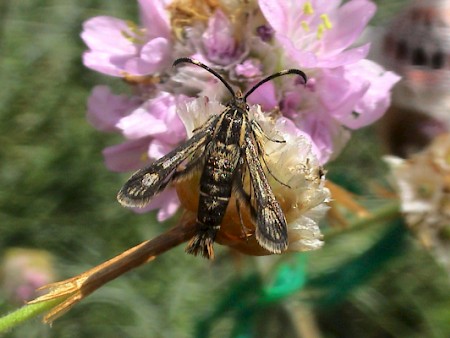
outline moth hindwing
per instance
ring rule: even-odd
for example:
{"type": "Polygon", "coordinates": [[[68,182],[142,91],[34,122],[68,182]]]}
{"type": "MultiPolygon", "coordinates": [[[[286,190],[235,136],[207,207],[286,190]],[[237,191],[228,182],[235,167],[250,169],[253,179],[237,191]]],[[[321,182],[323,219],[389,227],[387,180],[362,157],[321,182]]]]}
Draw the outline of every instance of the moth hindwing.
{"type": "Polygon", "coordinates": [[[188,58],[181,58],[174,61],[174,66],[183,63],[190,63],[203,68],[219,79],[233,96],[221,114],[210,118],[189,140],[158,160],[133,174],[116,196],[120,203],[126,206],[141,207],[146,205],[171,182],[187,174],[202,165],[199,192],[199,199],[196,223],[197,231],[186,248],[187,252],[196,255],[200,254],[207,258],[214,258],[213,243],[222,223],[232,192],[236,191],[240,198],[253,212],[256,225],[256,238],[261,247],[272,253],[280,253],[287,249],[288,243],[287,227],[285,216],[270,187],[261,160],[264,156],[259,130],[255,130],[254,125],[249,119],[246,99],[257,88],[264,83],[282,75],[295,74],[301,76],[306,84],[306,75],[299,70],[292,69],[279,72],[264,78],[243,95],[241,91],[235,92],[229,84],[217,72],[198,61],[188,58]],[[250,196],[244,189],[244,180],[247,172],[250,178],[251,192],[250,196]]]}

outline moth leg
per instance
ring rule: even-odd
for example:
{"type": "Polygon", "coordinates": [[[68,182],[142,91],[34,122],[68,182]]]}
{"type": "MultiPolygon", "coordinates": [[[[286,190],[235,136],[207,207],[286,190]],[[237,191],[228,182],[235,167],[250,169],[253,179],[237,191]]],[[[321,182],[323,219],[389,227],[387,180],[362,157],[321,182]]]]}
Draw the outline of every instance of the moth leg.
{"type": "Polygon", "coordinates": [[[253,121],[255,120],[251,121],[252,125],[258,130],[253,129],[254,134],[254,138],[256,141],[258,153],[262,159],[265,167],[268,173],[279,183],[284,186],[288,188],[292,188],[289,185],[283,182],[279,179],[271,172],[270,168],[267,164],[265,157],[265,154],[263,146],[261,143],[260,138],[260,134],[265,136],[268,139],[274,142],[281,143],[285,143],[285,141],[273,140],[268,137],[261,128],[259,124],[255,121],[253,121]]]}
{"type": "Polygon", "coordinates": [[[270,141],[276,143],[286,143],[286,141],[285,140],[281,140],[273,139],[266,134],[263,130],[259,124],[256,120],[252,120],[250,123],[254,131],[263,136],[270,141]]]}
{"type": "Polygon", "coordinates": [[[241,225],[242,237],[243,238],[246,240],[251,236],[251,234],[249,230],[250,229],[246,227],[243,221],[242,215],[240,207],[240,202],[237,198],[236,200],[236,209],[239,216],[240,224],[241,225]]]}
{"type": "Polygon", "coordinates": [[[236,209],[238,213],[240,221],[243,237],[247,239],[247,238],[251,236],[251,230],[245,226],[242,216],[241,209],[241,203],[246,207],[250,209],[253,215],[251,201],[251,195],[245,191],[244,185],[246,173],[246,167],[243,158],[241,158],[239,168],[236,177],[234,186],[235,190],[236,200],[236,209]]]}

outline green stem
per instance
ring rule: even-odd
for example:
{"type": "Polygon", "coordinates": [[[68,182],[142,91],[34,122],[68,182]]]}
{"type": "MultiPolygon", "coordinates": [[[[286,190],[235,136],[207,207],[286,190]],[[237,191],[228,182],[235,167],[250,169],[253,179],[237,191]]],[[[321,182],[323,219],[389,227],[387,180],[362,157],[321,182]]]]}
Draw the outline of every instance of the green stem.
{"type": "Polygon", "coordinates": [[[3,333],[17,326],[25,321],[35,317],[49,310],[57,305],[66,299],[66,297],[61,297],[59,298],[50,300],[32,304],[28,304],[22,307],[17,310],[6,315],[0,318],[0,333],[3,333]]]}

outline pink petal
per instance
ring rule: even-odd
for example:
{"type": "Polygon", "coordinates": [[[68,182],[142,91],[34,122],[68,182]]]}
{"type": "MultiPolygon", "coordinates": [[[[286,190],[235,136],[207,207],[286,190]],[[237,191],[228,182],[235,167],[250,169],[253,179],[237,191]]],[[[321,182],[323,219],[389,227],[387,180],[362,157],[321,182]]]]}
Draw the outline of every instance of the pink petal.
{"type": "Polygon", "coordinates": [[[141,21],[144,25],[148,32],[150,38],[161,37],[169,39],[171,35],[169,16],[166,10],[166,3],[162,0],[138,0],[140,9],[141,21]]]}
{"type": "Polygon", "coordinates": [[[253,104],[258,104],[262,106],[263,111],[269,111],[273,109],[278,105],[278,101],[276,95],[275,88],[273,82],[267,82],[256,89],[248,98],[248,103],[253,104]]]}
{"type": "Polygon", "coordinates": [[[304,117],[302,120],[301,130],[307,135],[309,135],[313,145],[312,149],[322,165],[326,163],[337,156],[341,151],[350,138],[350,133],[339,125],[335,120],[329,118],[324,114],[318,117],[316,111],[310,111],[308,112],[304,112],[304,117]]]}
{"type": "Polygon", "coordinates": [[[161,71],[171,63],[170,46],[169,42],[163,38],[156,38],[145,44],[142,49],[139,56],[136,56],[126,59],[122,67],[126,73],[134,75],[143,76],[161,71]]]}
{"type": "MultiPolygon", "coordinates": [[[[366,0],[354,0],[346,3],[330,15],[330,20],[333,25],[333,27],[324,34],[323,47],[328,51],[332,51],[333,54],[341,51],[350,46],[359,37],[376,10],[375,4],[366,0]]],[[[325,55],[329,53],[324,52],[325,55]]]]}
{"type": "Polygon", "coordinates": [[[111,55],[108,53],[99,52],[95,51],[88,51],[83,53],[83,64],[87,67],[94,70],[107,75],[119,77],[123,77],[123,70],[119,67],[111,62],[111,55]]]}
{"type": "Polygon", "coordinates": [[[207,29],[202,36],[204,46],[206,51],[206,55],[208,59],[219,64],[227,64],[235,58],[237,47],[230,21],[221,10],[217,10],[209,20],[207,29]]]}
{"type": "Polygon", "coordinates": [[[129,31],[128,27],[125,21],[113,17],[99,16],[100,17],[95,17],[84,22],[81,37],[88,47],[92,50],[114,55],[131,55],[137,53],[137,48],[130,40],[126,39],[123,33],[129,31]]]}
{"type": "Polygon", "coordinates": [[[158,96],[147,101],[128,116],[121,119],[117,126],[117,127],[121,129],[126,137],[131,139],[135,139],[147,136],[158,136],[165,137],[170,136],[170,139],[178,141],[180,136],[184,136],[184,129],[176,113],[177,98],[171,94],[161,92],[158,96]],[[172,131],[172,135],[166,135],[169,129],[172,131]]]}
{"type": "MultiPolygon", "coordinates": [[[[288,23],[287,18],[289,14],[290,10],[289,5],[289,1],[284,0],[280,1],[268,0],[259,0],[258,3],[261,11],[268,22],[274,30],[280,32],[284,31],[288,23]]],[[[294,11],[294,9],[291,10],[294,11]]]]}
{"type": "Polygon", "coordinates": [[[94,127],[101,131],[110,132],[118,130],[116,125],[121,118],[126,115],[138,105],[138,102],[136,98],[130,98],[125,95],[114,95],[108,86],[96,86],[92,91],[91,95],[88,100],[87,119],[94,127]]]}
{"type": "Polygon", "coordinates": [[[309,119],[305,119],[304,124],[302,130],[308,135],[309,135],[313,144],[313,151],[317,156],[320,163],[323,164],[327,162],[333,152],[333,141],[330,132],[329,124],[322,120],[315,118],[311,118],[309,119]]]}
{"type": "Polygon", "coordinates": [[[162,222],[173,216],[179,208],[180,204],[177,193],[176,193],[175,189],[169,189],[164,192],[164,196],[160,195],[162,200],[164,197],[164,203],[160,209],[157,215],[158,222],[162,222]]]}
{"type": "Polygon", "coordinates": [[[146,213],[158,209],[157,218],[158,222],[163,222],[174,215],[180,206],[180,203],[175,189],[169,187],[153,198],[149,204],[143,208],[132,208],[133,211],[137,213],[146,213]]]}
{"type": "Polygon", "coordinates": [[[168,143],[162,142],[159,140],[153,140],[150,145],[148,149],[148,154],[149,158],[154,159],[158,159],[162,157],[174,149],[174,147],[168,143]]]}
{"type": "Polygon", "coordinates": [[[151,139],[147,138],[143,139],[128,141],[114,146],[108,147],[103,150],[103,154],[106,166],[110,171],[117,172],[122,172],[133,171],[141,168],[148,162],[147,151],[151,139]]]}
{"type": "Polygon", "coordinates": [[[345,124],[352,129],[360,128],[370,124],[379,119],[385,112],[389,106],[391,97],[390,92],[393,86],[400,80],[399,76],[392,72],[386,71],[381,67],[374,63],[368,60],[363,60],[354,66],[355,81],[362,81],[360,77],[365,77],[369,79],[371,83],[370,88],[357,104],[355,107],[355,111],[358,115],[358,116],[345,124]]]}
{"type": "Polygon", "coordinates": [[[259,76],[263,75],[262,74],[261,68],[262,66],[260,61],[256,59],[254,60],[250,59],[246,59],[243,63],[236,65],[235,70],[236,75],[238,76],[242,76],[247,78],[251,78],[259,76]]]}
{"type": "Polygon", "coordinates": [[[167,131],[167,127],[164,121],[154,116],[150,113],[146,107],[141,106],[128,116],[124,117],[117,123],[117,127],[123,132],[124,136],[131,140],[135,139],[139,139],[144,137],[162,133],[167,131]]]}
{"type": "Polygon", "coordinates": [[[290,38],[283,34],[276,32],[275,35],[276,38],[283,47],[284,50],[289,59],[295,62],[296,66],[297,64],[299,68],[315,68],[317,64],[318,59],[314,52],[308,51],[298,49],[294,44],[294,43],[290,38]]]}
{"type": "Polygon", "coordinates": [[[319,68],[333,68],[348,65],[356,62],[364,58],[368,55],[370,47],[370,43],[362,46],[341,52],[333,56],[321,56],[317,62],[315,66],[319,68]]]}
{"type": "Polygon", "coordinates": [[[320,101],[331,115],[339,120],[345,115],[351,114],[352,111],[355,105],[367,90],[370,85],[368,82],[352,81],[346,77],[343,67],[332,70],[328,70],[324,71],[320,82],[317,86],[320,97],[320,101]]]}

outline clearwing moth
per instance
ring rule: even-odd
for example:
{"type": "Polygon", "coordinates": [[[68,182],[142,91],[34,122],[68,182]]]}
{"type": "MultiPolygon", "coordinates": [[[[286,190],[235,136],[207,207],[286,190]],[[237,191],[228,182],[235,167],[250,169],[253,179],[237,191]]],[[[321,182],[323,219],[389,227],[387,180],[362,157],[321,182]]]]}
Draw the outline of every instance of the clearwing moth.
{"type": "Polygon", "coordinates": [[[239,213],[239,203],[243,203],[250,208],[255,225],[257,242],[267,251],[278,254],[286,250],[288,245],[287,225],[284,214],[272,191],[263,168],[264,158],[263,144],[261,139],[264,134],[258,123],[249,119],[249,107],[246,102],[247,97],[263,84],[277,77],[289,74],[297,74],[307,81],[306,75],[302,71],[295,69],[284,70],[271,75],[260,81],[244,94],[239,89],[235,92],[220,74],[199,61],[189,58],[178,58],[173,64],[189,63],[199,66],[211,73],[221,81],[231,94],[232,98],[222,113],[210,117],[201,127],[196,129],[191,138],[161,158],[133,174],[118,193],[117,198],[122,205],[129,207],[143,207],[149,203],[153,197],[165,189],[169,183],[181,179],[194,170],[201,170],[199,200],[197,215],[197,232],[186,247],[186,252],[196,255],[200,254],[207,258],[214,258],[213,243],[219,230],[233,190],[238,196],[237,207],[239,213]],[[244,188],[244,179],[248,172],[250,178],[251,192],[247,193],[244,188]]]}

